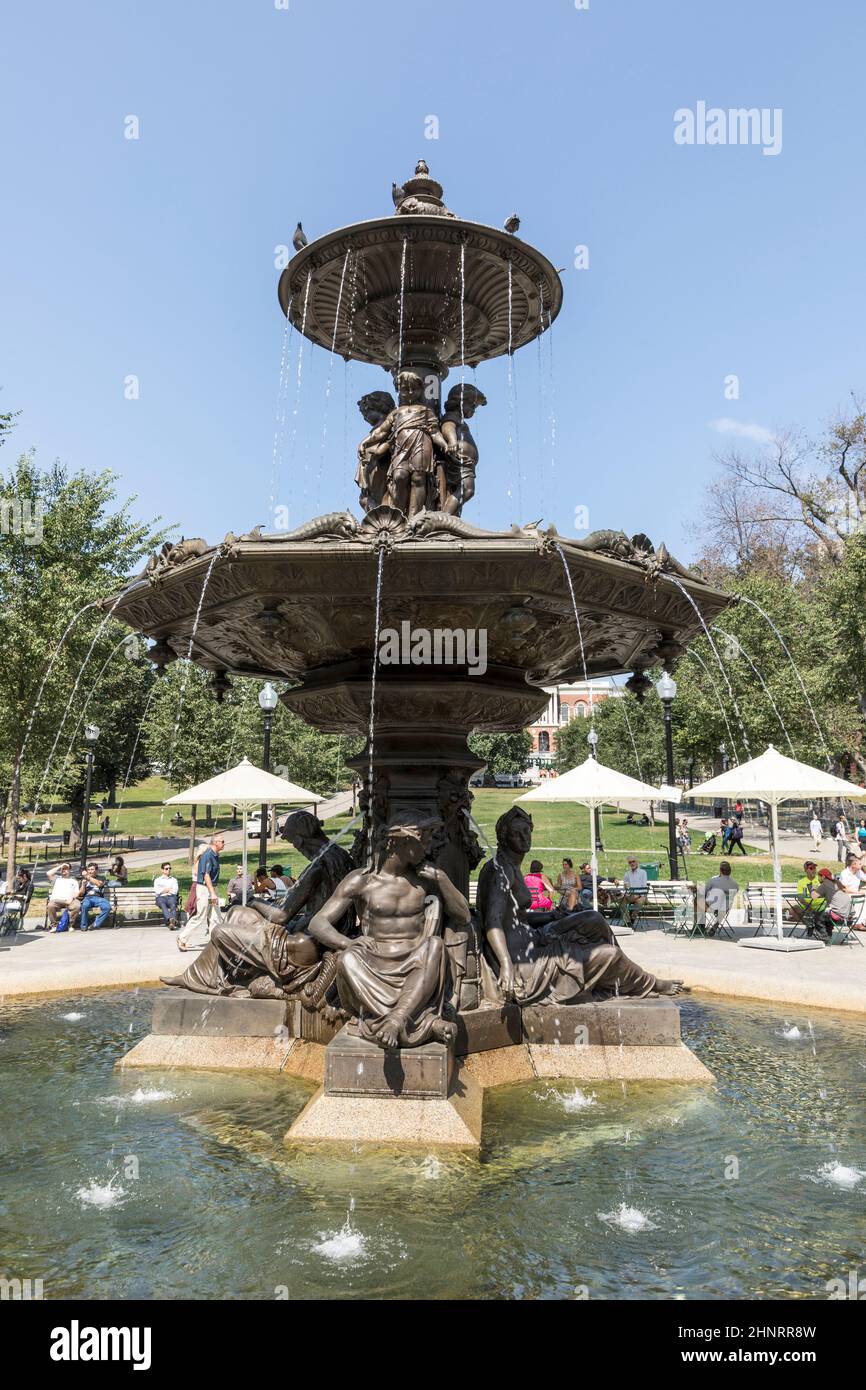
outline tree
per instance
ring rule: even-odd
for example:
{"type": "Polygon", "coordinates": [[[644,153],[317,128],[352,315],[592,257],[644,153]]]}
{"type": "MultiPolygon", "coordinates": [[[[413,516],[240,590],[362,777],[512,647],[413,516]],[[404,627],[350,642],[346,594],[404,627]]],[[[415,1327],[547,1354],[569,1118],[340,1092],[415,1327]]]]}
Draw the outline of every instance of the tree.
{"type": "MultiPolygon", "coordinates": [[[[13,867],[21,796],[44,803],[53,786],[77,775],[65,752],[86,702],[106,713],[93,686],[95,675],[127,629],[108,617],[102,606],[166,534],[157,524],[135,521],[130,513],[134,499],[118,506],[113,474],[68,473],[59,463],[42,471],[31,454],[23,454],[9,473],[0,475],[0,601],[3,605],[5,649],[13,658],[0,663],[0,783],[5,819],[10,827],[6,871],[13,867]]],[[[140,678],[118,662],[122,677],[137,685],[140,678]]]]}
{"type": "Polygon", "coordinates": [[[802,432],[790,430],[771,437],[751,453],[735,449],[716,457],[733,485],[740,501],[750,492],[763,511],[764,525],[786,527],[789,550],[799,554],[803,572],[819,563],[840,564],[846,539],[853,533],[866,527],[866,413],[855,396],[849,414],[837,416],[827,427],[822,438],[814,441],[802,432]]]}
{"type": "Polygon", "coordinates": [[[511,733],[474,733],[469,736],[468,742],[470,750],[485,761],[488,772],[519,774],[526,769],[532,748],[532,739],[527,731],[523,730],[511,733]]]}

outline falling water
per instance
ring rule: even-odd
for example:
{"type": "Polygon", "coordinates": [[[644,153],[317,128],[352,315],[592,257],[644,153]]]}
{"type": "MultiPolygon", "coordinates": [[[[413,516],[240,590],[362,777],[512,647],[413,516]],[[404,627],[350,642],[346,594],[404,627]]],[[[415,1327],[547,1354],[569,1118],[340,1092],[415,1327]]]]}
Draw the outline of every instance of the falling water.
{"type": "Polygon", "coordinates": [[[731,684],[711,633],[697,604],[677,576],[670,574],[665,575],[679,590],[686,598],[697,616],[700,622],[725,682],[734,711],[742,736],[744,746],[748,757],[752,757],[750,745],[740,709],[731,684]]]}
{"type": "Polygon", "coordinates": [[[322,438],[316,489],[316,508],[318,509],[320,502],[328,423],[329,406],[331,393],[333,368],[346,272],[352,252],[350,248],[345,255],[342,268],[337,300],[328,369],[325,398],[322,438]]]}
{"type": "Polygon", "coordinates": [[[595,716],[593,689],[588,677],[586,657],[578,608],[572,580],[566,557],[561,545],[557,542],[555,546],[563,565],[567,581],[576,623],[585,682],[589,689],[590,722],[594,729],[594,714],[595,716]]]}
{"type": "Polygon", "coordinates": [[[119,820],[123,807],[124,798],[129,782],[142,731],[152,699],[158,687],[158,680],[154,680],[148,693],[139,723],[130,758],[121,788],[120,798],[115,816],[115,825],[119,824],[119,820]]]}
{"type": "Polygon", "coordinates": [[[67,637],[78,620],[89,609],[99,606],[99,600],[94,600],[84,605],[71,619],[55,647],[44,673],[30,715],[25,731],[24,739],[15,766],[15,773],[20,768],[29,740],[35,718],[38,712],[45,687],[54,665],[67,637]]]}
{"type": "Polygon", "coordinates": [[[94,695],[100,688],[102,679],[109,665],[117,653],[129,640],[129,634],[125,634],[111,651],[91,684],[81,709],[60,768],[55,777],[55,790],[48,811],[53,811],[60,794],[60,781],[64,775],[74,748],[79,731],[84,721],[88,707],[94,695]]]}
{"type": "Polygon", "coordinates": [[[403,345],[404,308],[406,265],[408,238],[404,236],[402,246],[400,278],[399,317],[398,340],[398,373],[402,367],[403,345]]]}
{"type": "MultiPolygon", "coordinates": [[[[292,426],[288,454],[288,462],[290,475],[295,455],[302,380],[303,355],[309,296],[312,274],[311,270],[307,275],[305,284],[299,340],[296,375],[295,397],[292,414],[292,426]]],[[[306,473],[307,465],[305,460],[304,468],[306,473]]]]}
{"type": "Polygon", "coordinates": [[[548,349],[549,384],[550,414],[549,419],[550,429],[550,453],[551,483],[555,482],[556,448],[556,406],[552,322],[549,310],[547,327],[548,349]]]}
{"type": "MultiPolygon", "coordinates": [[[[461,242],[460,255],[460,349],[461,374],[461,388],[465,384],[465,242],[461,242]]],[[[461,389],[461,409],[463,405],[463,394],[461,389]]]]}
{"type": "Polygon", "coordinates": [[[288,376],[290,317],[287,312],[283,333],[277,400],[271,471],[269,503],[268,514],[269,520],[272,524],[275,516],[279,466],[279,455],[280,443],[285,429],[288,388],[288,376]]]}
{"type": "Polygon", "coordinates": [[[792,757],[796,757],[794,748],[783,720],[770,690],[759,669],[736,635],[728,632],[716,623],[712,629],[728,639],[733,638],[737,645],[738,653],[744,656],[754,674],[760,683],[775,714],[777,720],[787,741],[792,757]]]}
{"type": "Polygon", "coordinates": [[[508,478],[507,497],[511,498],[511,480],[516,470],[518,525],[522,512],[522,506],[520,466],[516,429],[516,389],[513,359],[513,268],[510,258],[508,263],[508,303],[507,348],[508,404],[507,425],[508,478]]]}
{"type": "Polygon", "coordinates": [[[126,592],[125,587],[115,598],[110,609],[97,628],[86,654],[80,666],[67,703],[60,720],[54,740],[39,785],[34,804],[34,817],[38,811],[43,790],[64,725],[72,707],[83,674],[98,641],[118,605],[126,592]]]}
{"type": "Polygon", "coordinates": [[[734,737],[724,704],[719,694],[717,685],[709,668],[698,652],[693,648],[688,648],[683,655],[697,661],[708,678],[709,683],[720,709],[730,742],[735,764],[739,765],[739,759],[734,737]]]}
{"type": "Polygon", "coordinates": [[[795,675],[808,708],[826,758],[828,769],[832,767],[832,761],[824,735],[819,724],[811,701],[801,677],[799,670],[781,633],[773,620],[761,605],[746,595],[742,594],[738,597],[740,602],[745,603],[754,608],[761,614],[775,635],[787,658],[795,675]]]}
{"type": "Polygon", "coordinates": [[[537,360],[539,417],[538,422],[539,446],[539,504],[541,512],[545,514],[545,484],[546,418],[546,398],[544,378],[543,346],[544,324],[544,302],[543,285],[539,284],[539,330],[537,340],[538,347],[537,360]]]}
{"type": "Polygon", "coordinates": [[[370,828],[368,836],[368,857],[372,864],[372,842],[374,750],[375,716],[376,687],[381,617],[381,601],[383,570],[385,551],[384,546],[379,549],[377,564],[374,639],[372,663],[370,708],[368,730],[368,812],[370,828]]]}
{"type": "MultiPolygon", "coordinates": [[[[632,727],[625,700],[624,698],[619,706],[622,710],[626,723],[634,754],[637,771],[639,780],[643,781],[643,777],[640,759],[632,727]]],[[[621,688],[613,676],[611,679],[615,689],[620,690],[621,688]]]]}
{"type": "MultiPolygon", "coordinates": [[[[193,649],[206,592],[214,565],[221,551],[217,546],[212,554],[201,588],[185,659],[186,663],[180,689],[165,774],[165,782],[170,785],[175,747],[184,704],[193,649]]],[[[160,816],[160,825],[162,825],[164,814],[164,806],[160,816]]]]}

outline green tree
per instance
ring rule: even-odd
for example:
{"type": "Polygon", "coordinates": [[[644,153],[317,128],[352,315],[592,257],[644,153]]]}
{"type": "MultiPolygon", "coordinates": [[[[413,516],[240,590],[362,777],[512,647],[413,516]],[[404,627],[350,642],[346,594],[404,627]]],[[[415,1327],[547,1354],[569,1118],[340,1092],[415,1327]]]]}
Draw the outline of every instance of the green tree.
{"type": "MultiPolygon", "coordinates": [[[[10,828],[6,869],[14,863],[17,821],[22,800],[44,803],[54,787],[65,793],[81,774],[65,751],[86,701],[106,715],[93,679],[126,630],[107,616],[102,606],[166,534],[156,524],[134,521],[131,512],[134,499],[118,506],[112,473],[70,473],[58,464],[40,470],[31,454],[23,454],[8,473],[0,474],[0,585],[7,659],[0,664],[0,787],[5,821],[10,828]]],[[[124,662],[115,689],[118,700],[126,678],[137,687],[140,677],[124,662]]]]}
{"type": "Polygon", "coordinates": [[[526,730],[509,733],[474,733],[469,736],[468,743],[471,751],[486,762],[488,772],[519,774],[527,768],[532,746],[532,738],[526,730]]]}

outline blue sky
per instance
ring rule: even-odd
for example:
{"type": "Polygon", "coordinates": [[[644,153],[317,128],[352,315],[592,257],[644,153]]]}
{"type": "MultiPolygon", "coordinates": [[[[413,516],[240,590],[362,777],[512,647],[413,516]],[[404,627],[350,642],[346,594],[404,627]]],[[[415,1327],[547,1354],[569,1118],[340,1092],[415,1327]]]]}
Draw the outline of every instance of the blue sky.
{"type": "MultiPolygon", "coordinates": [[[[424,156],[458,214],[497,225],[517,209],[523,235],[564,270],[565,304],[552,333],[553,395],[547,342],[515,356],[522,516],[508,474],[506,365],[502,358],[477,370],[491,404],[478,415],[479,487],[466,519],[495,528],[542,515],[573,534],[575,506],[588,507],[590,526],[643,530],[688,555],[682,524],[697,507],[722,437],[710,422],[728,418],[735,428],[819,425],[866,382],[864,215],[864,26],[861,0],[656,0],[591,0],[588,12],[568,0],[443,0],[431,7],[386,0],[291,0],[288,12],[268,0],[19,4],[5,8],[1,97],[4,214],[0,220],[0,403],[23,411],[15,443],[75,468],[114,468],[142,516],[161,515],[210,540],[267,520],[283,327],[276,300],[275,245],[288,242],[299,216],[310,235],[391,211],[390,190],[424,156]],[[710,106],[782,108],[783,147],[775,157],[754,146],[677,146],[673,112],[703,100],[710,106]],[[589,246],[589,270],[573,269],[575,245],[589,246]],[[124,117],[139,118],[140,139],[124,140],[124,117]],[[424,139],[425,116],[439,117],[439,140],[424,139]],[[140,399],[124,399],[124,379],[139,377],[140,399]],[[740,378],[739,400],[724,398],[727,375],[740,378]],[[555,451],[547,417],[555,404],[555,451]]],[[[353,402],[388,379],[375,367],[334,363],[323,455],[329,356],[306,348],[294,459],[283,441],[277,494],[296,525],[316,512],[355,507],[354,450],[364,428],[353,402]]],[[[290,340],[293,379],[298,340],[290,340]]]]}

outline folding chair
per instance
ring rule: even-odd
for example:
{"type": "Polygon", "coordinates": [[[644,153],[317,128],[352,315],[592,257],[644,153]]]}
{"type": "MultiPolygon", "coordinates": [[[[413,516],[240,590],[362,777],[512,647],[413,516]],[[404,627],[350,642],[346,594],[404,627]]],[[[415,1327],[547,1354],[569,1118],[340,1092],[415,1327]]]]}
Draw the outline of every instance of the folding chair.
{"type": "Polygon", "coordinates": [[[861,915],[866,895],[852,895],[852,905],[846,920],[835,929],[828,944],[856,944],[862,947],[863,941],[855,930],[855,926],[861,915]]]}
{"type": "Polygon", "coordinates": [[[724,937],[733,941],[737,939],[731,923],[729,919],[735,905],[738,894],[734,892],[723,892],[719,891],[715,896],[717,900],[711,905],[706,903],[703,924],[696,915],[695,926],[690,935],[697,935],[700,928],[702,934],[708,938],[720,939],[724,937]]]}
{"type": "Polygon", "coordinates": [[[11,936],[17,934],[21,927],[26,909],[26,902],[22,894],[8,894],[0,898],[0,936],[11,936]]]}

